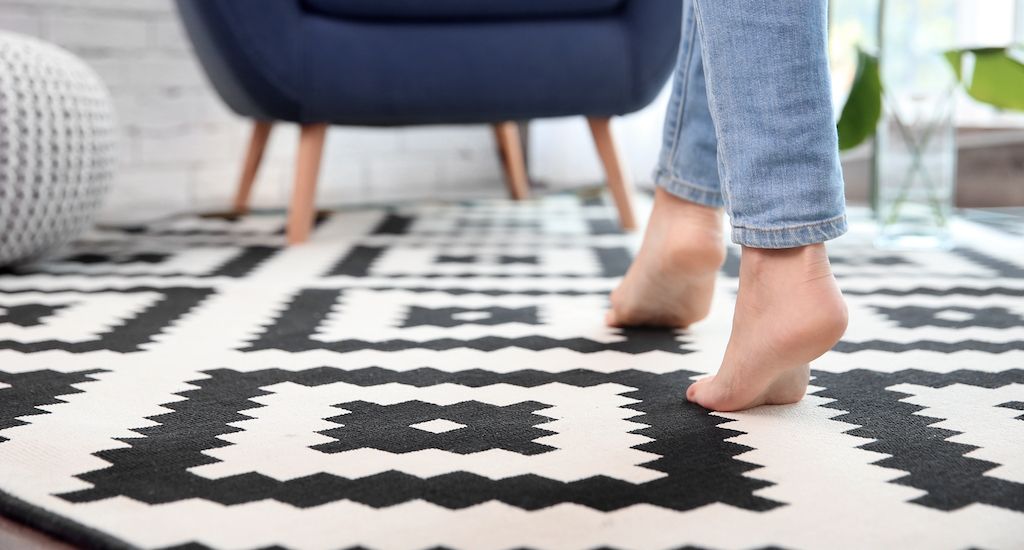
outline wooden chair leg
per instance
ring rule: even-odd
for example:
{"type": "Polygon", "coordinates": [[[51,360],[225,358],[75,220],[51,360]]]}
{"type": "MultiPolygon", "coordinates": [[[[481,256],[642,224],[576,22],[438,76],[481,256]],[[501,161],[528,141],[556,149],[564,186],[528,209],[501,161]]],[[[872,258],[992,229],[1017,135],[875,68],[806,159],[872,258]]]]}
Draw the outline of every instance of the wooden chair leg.
{"type": "Polygon", "coordinates": [[[632,183],[624,162],[616,144],[611,130],[609,118],[588,117],[588,122],[595,144],[606,174],[607,184],[617,207],[621,228],[628,231],[637,228],[632,204],[632,183]]]}
{"type": "Polygon", "coordinates": [[[286,233],[288,244],[299,244],[308,240],[313,225],[315,210],[315,197],[317,180],[328,124],[308,124],[302,126],[298,151],[293,192],[288,216],[286,233]]]}
{"type": "Polygon", "coordinates": [[[508,121],[494,124],[493,126],[497,142],[500,148],[506,182],[512,200],[522,200],[527,198],[529,194],[529,185],[519,128],[516,122],[508,121]]]}
{"type": "Polygon", "coordinates": [[[247,213],[249,209],[249,203],[252,189],[272,127],[272,122],[257,120],[253,123],[250,139],[239,180],[234,203],[234,213],[239,215],[247,213]]]}

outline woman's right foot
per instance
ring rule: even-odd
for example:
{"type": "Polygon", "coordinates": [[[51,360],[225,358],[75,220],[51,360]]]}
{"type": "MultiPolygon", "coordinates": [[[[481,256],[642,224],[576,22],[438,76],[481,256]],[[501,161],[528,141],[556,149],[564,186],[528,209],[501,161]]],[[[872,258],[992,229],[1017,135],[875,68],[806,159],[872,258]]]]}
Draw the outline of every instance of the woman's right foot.
{"type": "Polygon", "coordinates": [[[640,250],[622,281],[610,296],[611,307],[606,316],[606,324],[615,327],[642,326],[683,328],[706,317],[710,310],[716,275],[725,259],[725,247],[722,229],[722,211],[678,198],[659,187],[656,191],[653,209],[640,250]]]}

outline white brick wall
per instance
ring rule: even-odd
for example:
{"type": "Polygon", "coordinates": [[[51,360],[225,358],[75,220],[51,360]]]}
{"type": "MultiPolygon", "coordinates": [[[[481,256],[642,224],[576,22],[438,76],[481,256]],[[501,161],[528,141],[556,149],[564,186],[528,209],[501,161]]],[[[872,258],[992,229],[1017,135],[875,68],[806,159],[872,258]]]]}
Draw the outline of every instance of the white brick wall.
{"type": "MultiPolygon", "coordinates": [[[[120,126],[119,171],[102,216],[105,221],[139,220],[181,211],[222,209],[229,206],[248,133],[248,123],[229,112],[209,86],[195,58],[170,0],[0,0],[0,29],[32,35],[64,47],[81,57],[99,73],[112,92],[120,126]]],[[[323,206],[424,198],[460,198],[472,196],[503,196],[504,190],[491,132],[486,126],[405,128],[401,129],[332,128],[328,136],[317,202],[323,206]]],[[[540,122],[533,125],[535,160],[532,177],[567,184],[592,183],[600,177],[590,141],[580,130],[583,120],[540,122]]],[[[254,192],[255,207],[281,207],[287,203],[297,131],[284,123],[275,129],[254,192]]],[[[661,106],[656,105],[621,125],[636,139],[626,139],[636,176],[646,176],[657,148],[661,106]]]]}

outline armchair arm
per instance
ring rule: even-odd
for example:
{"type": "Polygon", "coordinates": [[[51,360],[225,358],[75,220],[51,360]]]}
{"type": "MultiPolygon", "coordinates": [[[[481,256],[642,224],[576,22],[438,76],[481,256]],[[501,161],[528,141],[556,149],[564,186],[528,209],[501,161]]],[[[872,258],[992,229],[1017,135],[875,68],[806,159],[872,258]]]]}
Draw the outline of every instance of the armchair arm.
{"type": "Polygon", "coordinates": [[[302,13],[297,0],[177,0],[179,13],[205,73],[220,96],[231,109],[240,115],[265,120],[301,120],[302,110],[298,92],[302,67],[301,44],[302,13]]]}
{"type": "Polygon", "coordinates": [[[682,0],[627,0],[624,7],[623,18],[630,49],[629,55],[632,62],[633,95],[636,109],[641,108],[651,102],[660,91],[675,65],[681,33],[682,21],[682,0]]]}

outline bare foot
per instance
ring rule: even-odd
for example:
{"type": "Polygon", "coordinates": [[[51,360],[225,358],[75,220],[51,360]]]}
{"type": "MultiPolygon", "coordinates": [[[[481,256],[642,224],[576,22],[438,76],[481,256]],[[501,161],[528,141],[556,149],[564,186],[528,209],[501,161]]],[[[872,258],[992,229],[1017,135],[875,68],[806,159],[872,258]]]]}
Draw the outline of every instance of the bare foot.
{"type": "Polygon", "coordinates": [[[805,393],[809,377],[809,362],[823,355],[840,339],[847,326],[847,308],[831,271],[824,245],[818,244],[796,248],[775,250],[743,248],[740,271],[740,282],[731,335],[720,370],[716,375],[700,380],[687,389],[687,399],[709,409],[720,411],[736,411],[764,404],[787,404],[799,401],[805,393]]]}
{"type": "Polygon", "coordinates": [[[666,192],[659,187],[656,191],[654,205],[641,248],[624,278],[610,296],[611,308],[606,316],[606,324],[617,327],[632,326],[685,327],[705,317],[709,312],[716,274],[724,260],[725,250],[722,232],[722,211],[687,201],[666,192]]]}

